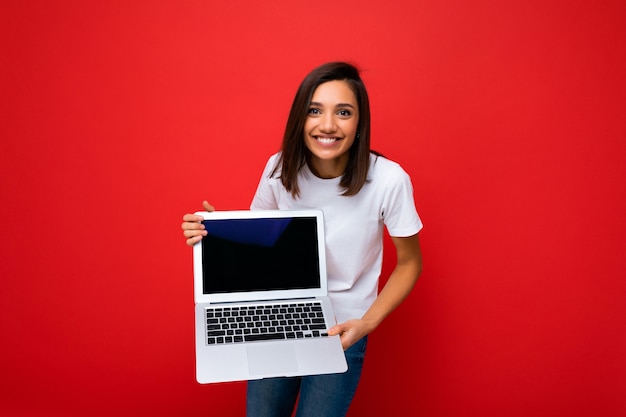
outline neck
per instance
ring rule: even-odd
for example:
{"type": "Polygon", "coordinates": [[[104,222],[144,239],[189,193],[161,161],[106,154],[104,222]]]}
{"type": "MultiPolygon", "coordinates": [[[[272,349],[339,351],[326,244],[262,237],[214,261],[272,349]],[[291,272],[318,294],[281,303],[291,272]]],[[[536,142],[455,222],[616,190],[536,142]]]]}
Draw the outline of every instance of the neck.
{"type": "Polygon", "coordinates": [[[320,178],[325,179],[330,179],[340,177],[343,175],[346,169],[348,161],[347,154],[346,157],[337,159],[329,160],[324,160],[317,158],[313,157],[309,162],[309,167],[313,174],[320,178]]]}

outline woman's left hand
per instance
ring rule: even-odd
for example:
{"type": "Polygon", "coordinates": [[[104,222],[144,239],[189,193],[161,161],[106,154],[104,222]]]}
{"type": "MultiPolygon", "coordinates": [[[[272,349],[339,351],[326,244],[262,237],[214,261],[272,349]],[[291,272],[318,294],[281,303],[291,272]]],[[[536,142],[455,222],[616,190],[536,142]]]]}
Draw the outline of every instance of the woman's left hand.
{"type": "Polygon", "coordinates": [[[344,350],[346,350],[363,337],[370,333],[374,329],[370,329],[367,323],[361,319],[354,319],[341,323],[340,323],[328,329],[328,336],[340,335],[340,339],[344,350]]]}

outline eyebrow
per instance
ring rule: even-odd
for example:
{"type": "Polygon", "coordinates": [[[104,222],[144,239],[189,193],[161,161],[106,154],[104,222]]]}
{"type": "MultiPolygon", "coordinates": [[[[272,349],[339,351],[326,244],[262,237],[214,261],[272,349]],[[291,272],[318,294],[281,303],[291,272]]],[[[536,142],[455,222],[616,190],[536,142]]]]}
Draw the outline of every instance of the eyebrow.
{"type": "MultiPolygon", "coordinates": [[[[356,107],[349,103],[339,103],[334,107],[338,108],[347,107],[354,109],[356,107]]],[[[315,106],[323,107],[323,104],[318,102],[311,102],[310,105],[315,106]]]]}

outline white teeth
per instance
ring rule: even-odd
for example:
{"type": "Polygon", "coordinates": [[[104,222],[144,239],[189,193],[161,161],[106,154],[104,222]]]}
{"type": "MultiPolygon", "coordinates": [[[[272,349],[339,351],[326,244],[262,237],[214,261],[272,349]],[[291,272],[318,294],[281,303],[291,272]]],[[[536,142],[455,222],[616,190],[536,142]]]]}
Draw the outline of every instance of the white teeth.
{"type": "Polygon", "coordinates": [[[318,137],[316,138],[319,142],[324,143],[332,143],[336,141],[336,138],[328,138],[318,137]]]}

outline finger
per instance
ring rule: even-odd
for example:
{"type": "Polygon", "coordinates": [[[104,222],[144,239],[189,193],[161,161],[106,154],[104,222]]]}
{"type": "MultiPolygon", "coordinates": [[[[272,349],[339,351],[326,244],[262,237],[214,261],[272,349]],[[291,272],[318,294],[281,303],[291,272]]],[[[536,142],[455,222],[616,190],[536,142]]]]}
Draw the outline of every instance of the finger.
{"type": "Polygon", "coordinates": [[[183,221],[186,222],[200,222],[205,219],[201,216],[200,216],[193,214],[188,213],[183,216],[183,221]]]}
{"type": "Polygon", "coordinates": [[[202,236],[196,236],[186,240],[186,244],[190,246],[194,246],[194,245],[202,240],[202,236]]]}
{"type": "Polygon", "coordinates": [[[181,228],[184,230],[204,230],[205,228],[204,224],[202,223],[186,221],[181,224],[181,228]]]}
{"type": "Polygon", "coordinates": [[[343,331],[344,331],[342,327],[338,325],[336,325],[332,327],[326,332],[330,335],[328,336],[332,336],[343,333],[343,331]]]}
{"type": "Polygon", "coordinates": [[[214,205],[213,207],[208,201],[204,200],[202,204],[205,210],[209,212],[211,212],[215,211],[214,205]]]}
{"type": "Polygon", "coordinates": [[[198,236],[203,237],[207,235],[207,231],[205,230],[193,230],[187,229],[183,231],[183,235],[187,238],[192,238],[198,236]]]}

